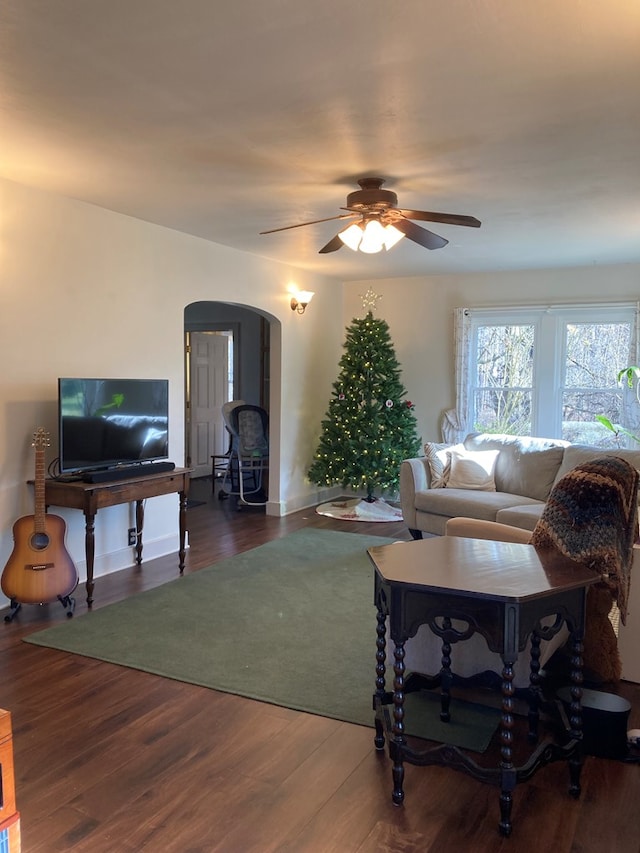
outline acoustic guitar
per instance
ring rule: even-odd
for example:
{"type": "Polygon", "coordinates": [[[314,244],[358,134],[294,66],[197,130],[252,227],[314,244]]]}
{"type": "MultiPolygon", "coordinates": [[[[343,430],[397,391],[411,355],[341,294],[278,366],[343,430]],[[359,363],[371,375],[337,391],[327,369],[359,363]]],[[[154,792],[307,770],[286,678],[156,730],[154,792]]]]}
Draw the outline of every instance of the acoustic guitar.
{"type": "Polygon", "coordinates": [[[65,608],[68,618],[73,615],[75,601],[71,596],[79,581],[78,572],[65,546],[66,524],[61,517],[46,513],[45,508],[45,448],[49,446],[49,435],[42,427],[34,433],[33,445],[35,449],[35,501],[34,514],[20,518],[13,526],[14,547],[3,571],[0,583],[2,591],[11,601],[9,613],[4,620],[10,622],[23,604],[41,604],[59,600],[65,608]]]}

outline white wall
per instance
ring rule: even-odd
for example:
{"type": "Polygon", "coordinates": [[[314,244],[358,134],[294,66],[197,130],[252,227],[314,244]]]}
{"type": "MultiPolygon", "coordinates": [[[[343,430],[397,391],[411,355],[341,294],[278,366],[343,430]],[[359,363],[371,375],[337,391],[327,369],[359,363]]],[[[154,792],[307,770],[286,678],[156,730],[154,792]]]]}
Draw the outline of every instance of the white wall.
{"type": "Polygon", "coordinates": [[[364,313],[360,296],[369,287],[381,297],[374,314],[387,321],[398,359],[402,367],[402,381],[407,390],[407,398],[414,402],[419,432],[423,440],[440,440],[440,421],[442,412],[455,404],[455,392],[453,358],[453,309],[457,307],[483,307],[503,305],[592,302],[635,301],[640,299],[640,264],[628,265],[530,271],[518,271],[357,282],[346,283],[344,298],[345,324],[364,313]]]}
{"type": "MultiPolygon", "coordinates": [[[[46,462],[57,455],[57,376],[108,376],[169,378],[170,388],[170,457],[178,466],[184,463],[184,384],[183,317],[185,305],[200,300],[221,300],[254,307],[274,319],[274,386],[272,404],[270,514],[281,514],[316,502],[317,492],[305,479],[335,375],[340,348],[340,283],[112,212],[0,180],[0,511],[0,567],[5,563],[12,550],[11,526],[18,517],[33,512],[33,495],[25,480],[33,476],[32,433],[41,425],[50,431],[52,445],[46,462]],[[290,286],[315,291],[315,299],[303,317],[290,311],[290,286]]],[[[132,551],[126,544],[127,527],[132,526],[132,506],[101,509],[96,520],[96,575],[132,564],[132,551]]],[[[168,496],[149,500],[145,508],[145,558],[177,550],[177,498],[168,496]]],[[[84,580],[84,520],[80,512],[52,509],[68,521],[67,547],[84,580]]]]}

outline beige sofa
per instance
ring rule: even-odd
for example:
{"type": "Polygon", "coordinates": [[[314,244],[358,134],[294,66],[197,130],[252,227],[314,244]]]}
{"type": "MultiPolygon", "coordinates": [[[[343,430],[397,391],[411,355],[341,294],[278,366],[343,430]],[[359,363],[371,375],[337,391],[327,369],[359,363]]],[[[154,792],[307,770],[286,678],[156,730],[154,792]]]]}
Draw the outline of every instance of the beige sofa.
{"type": "Polygon", "coordinates": [[[414,538],[421,539],[423,533],[445,535],[447,520],[456,516],[496,522],[530,531],[534,529],[553,484],[575,466],[605,455],[621,456],[640,471],[640,450],[605,449],[571,444],[561,440],[493,434],[470,434],[460,446],[425,444],[426,456],[402,461],[400,473],[400,500],[404,520],[414,538]],[[447,460],[455,462],[447,473],[447,460]],[[475,475],[474,464],[479,473],[475,475]]]}

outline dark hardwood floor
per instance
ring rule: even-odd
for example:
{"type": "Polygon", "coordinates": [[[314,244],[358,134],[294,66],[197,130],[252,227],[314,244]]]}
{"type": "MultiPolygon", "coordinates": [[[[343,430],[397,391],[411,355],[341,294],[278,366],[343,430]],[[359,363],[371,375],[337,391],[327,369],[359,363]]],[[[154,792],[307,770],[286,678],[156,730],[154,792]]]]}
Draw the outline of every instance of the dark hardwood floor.
{"type": "MultiPolygon", "coordinates": [[[[640,849],[640,766],[586,757],[581,798],[575,802],[567,793],[568,775],[564,765],[551,765],[514,791],[514,835],[506,840],[497,834],[498,791],[450,769],[406,767],[406,804],[399,809],[391,804],[391,769],[388,757],[373,749],[373,729],[301,713],[25,643],[24,635],[65,619],[61,606],[24,607],[13,624],[4,624],[0,632],[2,691],[0,706],[12,711],[17,795],[24,853],[129,851],[254,853],[383,853],[467,853],[552,850],[556,853],[637,853],[640,849]]],[[[284,518],[272,518],[253,508],[237,512],[231,503],[211,498],[209,482],[195,482],[191,495],[205,502],[188,510],[190,547],[185,572],[194,572],[214,562],[306,526],[410,539],[404,524],[337,522],[306,510],[284,518]]],[[[176,577],[176,554],[96,580],[95,609],[176,577]]],[[[619,689],[633,704],[630,726],[640,727],[640,686],[622,683],[619,689]]],[[[85,613],[84,587],[77,591],[77,615],[85,613]]],[[[375,620],[372,613],[372,691],[374,678],[375,620]]]]}

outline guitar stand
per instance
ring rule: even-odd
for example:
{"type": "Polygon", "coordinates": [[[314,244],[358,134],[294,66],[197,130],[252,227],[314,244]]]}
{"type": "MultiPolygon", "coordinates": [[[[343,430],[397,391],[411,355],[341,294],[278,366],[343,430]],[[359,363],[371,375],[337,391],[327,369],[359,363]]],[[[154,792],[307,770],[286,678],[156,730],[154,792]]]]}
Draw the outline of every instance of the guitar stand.
{"type": "Polygon", "coordinates": [[[75,598],[69,594],[65,596],[58,596],[58,599],[61,603],[65,609],[67,618],[72,618],[75,610],[75,598]]]}
{"type": "Polygon", "coordinates": [[[11,622],[22,607],[21,603],[15,600],[16,599],[11,599],[9,613],[4,617],[4,621],[7,623],[11,622]]]}
{"type": "MultiPolygon", "coordinates": [[[[75,610],[75,598],[70,595],[62,596],[58,595],[57,598],[65,609],[67,618],[72,618],[75,610]]],[[[15,599],[11,599],[10,604],[9,613],[4,617],[4,621],[8,623],[12,622],[15,617],[22,607],[22,604],[15,599]]]]}

